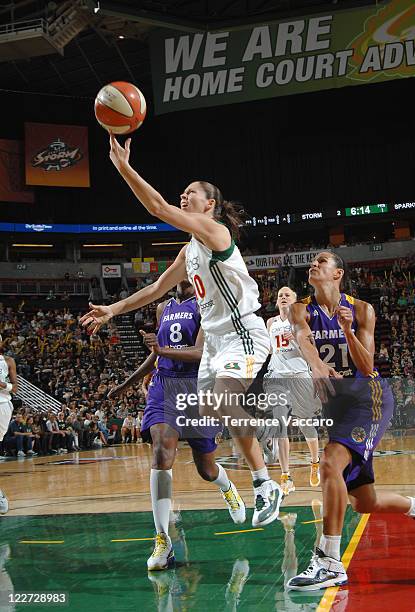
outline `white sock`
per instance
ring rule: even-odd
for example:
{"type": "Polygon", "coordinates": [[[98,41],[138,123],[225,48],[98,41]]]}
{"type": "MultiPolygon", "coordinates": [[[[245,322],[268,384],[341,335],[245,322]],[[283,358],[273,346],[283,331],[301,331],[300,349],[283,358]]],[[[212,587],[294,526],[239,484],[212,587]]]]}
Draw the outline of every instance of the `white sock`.
{"type": "Polygon", "coordinates": [[[169,517],[172,505],[172,469],[166,470],[151,469],[150,476],[150,487],[153,513],[154,521],[157,533],[163,533],[168,534],[169,517]]]}
{"type": "Polygon", "coordinates": [[[327,556],[340,560],[340,550],[341,536],[327,536],[323,534],[320,539],[319,547],[323,552],[327,556]]]}
{"type": "Polygon", "coordinates": [[[410,499],[411,505],[411,506],[409,510],[406,514],[406,515],[411,517],[415,517],[415,497],[410,497],[408,496],[409,501],[410,499]]]}
{"type": "Polygon", "coordinates": [[[228,491],[231,485],[230,481],[225,470],[220,464],[216,463],[217,468],[218,466],[219,473],[218,471],[218,476],[216,480],[212,481],[212,484],[214,484],[219,487],[223,492],[228,491]]]}
{"type": "Polygon", "coordinates": [[[268,480],[269,478],[268,468],[265,466],[264,467],[258,470],[251,470],[252,477],[253,481],[260,479],[263,480],[268,480]]]}

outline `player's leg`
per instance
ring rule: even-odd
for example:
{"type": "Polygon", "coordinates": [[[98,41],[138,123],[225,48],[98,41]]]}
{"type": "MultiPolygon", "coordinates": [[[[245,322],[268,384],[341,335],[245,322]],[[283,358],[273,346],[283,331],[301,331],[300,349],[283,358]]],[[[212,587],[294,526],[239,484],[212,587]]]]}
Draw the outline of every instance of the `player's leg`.
{"type": "Polygon", "coordinates": [[[236,524],[244,523],[246,518],[245,504],[238,492],[236,487],[230,480],[225,470],[220,464],[215,461],[215,451],[204,452],[203,444],[207,447],[208,443],[214,444],[214,441],[209,439],[200,439],[196,440],[189,440],[192,450],[194,461],[198,472],[202,479],[212,483],[218,487],[225,501],[232,519],[236,524]],[[194,445],[197,441],[198,446],[194,445]]]}
{"type": "Polygon", "coordinates": [[[240,398],[245,396],[246,388],[245,381],[234,378],[218,377],[213,390],[213,395],[218,401],[216,414],[223,418],[230,417],[225,422],[237,447],[246,460],[251,472],[253,482],[255,501],[255,508],[252,522],[253,526],[264,525],[268,524],[278,517],[279,509],[283,496],[282,488],[269,478],[268,470],[265,464],[261,448],[256,436],[256,428],[250,424],[250,416],[241,405],[240,398]]]}
{"type": "MultiPolygon", "coordinates": [[[[6,402],[0,402],[0,441],[2,441],[4,437],[7,432],[10,421],[12,416],[13,408],[12,403],[8,401],[6,402]]],[[[6,496],[2,490],[0,490],[0,514],[4,514],[8,512],[9,506],[8,500],[6,496]]]]}
{"type": "Polygon", "coordinates": [[[289,581],[287,587],[293,590],[317,590],[333,586],[338,586],[347,583],[347,575],[343,565],[340,560],[340,550],[341,536],[348,499],[347,487],[343,477],[344,470],[352,461],[351,451],[343,445],[337,442],[329,442],[322,455],[321,464],[321,479],[323,495],[323,534],[312,558],[309,567],[303,572],[289,581]]]}
{"type": "Polygon", "coordinates": [[[150,476],[150,486],[153,514],[156,531],[156,540],[154,550],[147,562],[148,570],[160,570],[167,569],[174,564],[174,554],[172,544],[168,534],[169,518],[172,505],[172,469],[176,452],[178,437],[178,432],[165,423],[158,423],[149,427],[153,443],[153,458],[150,476]]]}
{"type": "Polygon", "coordinates": [[[415,497],[407,497],[396,493],[384,491],[377,491],[374,484],[370,483],[359,487],[349,491],[349,498],[352,506],[355,511],[361,513],[401,513],[415,518],[415,497]]]}
{"type": "Polygon", "coordinates": [[[320,400],[316,396],[314,386],[309,373],[298,375],[290,381],[290,398],[293,416],[302,420],[305,424],[299,427],[305,439],[310,452],[311,459],[310,472],[310,486],[315,487],[320,484],[319,457],[319,443],[317,430],[314,425],[307,422],[314,419],[321,410],[321,405],[320,400]]]}

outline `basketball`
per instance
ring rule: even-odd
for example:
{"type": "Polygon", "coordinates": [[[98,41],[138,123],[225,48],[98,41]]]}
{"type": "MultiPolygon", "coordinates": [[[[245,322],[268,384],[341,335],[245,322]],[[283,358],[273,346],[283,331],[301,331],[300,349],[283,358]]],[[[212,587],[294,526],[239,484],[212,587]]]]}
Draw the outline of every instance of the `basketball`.
{"type": "Polygon", "coordinates": [[[100,125],[108,131],[117,134],[128,134],[138,129],[143,122],[146,114],[146,101],[144,96],[140,90],[134,85],[130,83],[121,81],[106,84],[98,93],[95,100],[95,115],[100,125]]]}

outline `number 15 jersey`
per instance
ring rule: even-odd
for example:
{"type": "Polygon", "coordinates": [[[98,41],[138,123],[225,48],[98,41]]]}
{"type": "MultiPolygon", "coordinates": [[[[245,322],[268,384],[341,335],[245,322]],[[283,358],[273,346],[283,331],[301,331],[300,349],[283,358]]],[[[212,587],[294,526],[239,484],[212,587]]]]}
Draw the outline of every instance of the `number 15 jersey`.
{"type": "Polygon", "coordinates": [[[291,332],[291,326],[288,319],[284,320],[278,315],[274,319],[269,329],[269,333],[271,342],[271,357],[266,376],[276,378],[285,376],[292,377],[298,374],[309,372],[309,368],[307,363],[303,357],[294,339],[288,340],[284,338],[284,334],[291,332]]]}

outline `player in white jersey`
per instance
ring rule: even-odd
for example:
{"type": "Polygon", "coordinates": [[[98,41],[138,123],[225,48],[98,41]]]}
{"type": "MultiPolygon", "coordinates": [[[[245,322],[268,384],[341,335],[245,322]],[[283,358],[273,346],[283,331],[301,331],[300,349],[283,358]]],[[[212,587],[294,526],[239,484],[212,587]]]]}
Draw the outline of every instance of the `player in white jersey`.
{"type": "MultiPolygon", "coordinates": [[[[14,359],[11,357],[3,355],[3,343],[1,335],[0,338],[0,441],[2,441],[8,429],[13,410],[13,406],[11,400],[11,392],[16,393],[18,388],[17,381],[16,365],[14,359]]],[[[0,490],[0,514],[5,514],[8,510],[8,501],[2,490],[0,490]]]]}
{"type": "MultiPolygon", "coordinates": [[[[190,184],[181,195],[180,208],[171,205],[129,165],[130,139],[122,147],[111,134],[110,139],[111,147],[110,158],[138,199],[152,215],[192,235],[190,243],[181,250],[174,262],[155,283],[110,306],[96,306],[90,303],[90,311],[80,319],[94,333],[114,316],[134,310],[161,298],[167,291],[188,278],[194,286],[201,314],[201,326],[206,337],[198,379],[200,392],[210,392],[215,404],[215,415],[224,419],[238,415],[249,417],[235,398],[245,392],[259,371],[269,352],[269,339],[263,320],[253,313],[260,308],[258,287],[248,273],[242,257],[227,225],[237,237],[241,220],[233,204],[225,201],[218,188],[207,182],[197,181],[190,184]]],[[[268,524],[277,518],[283,494],[279,485],[271,480],[264,462],[260,446],[252,430],[248,433],[228,420],[227,425],[251,470],[254,488],[255,506],[252,522],[254,526],[268,524]]]]}
{"type": "MultiPolygon", "coordinates": [[[[296,302],[298,296],[290,287],[283,287],[278,290],[277,304],[280,314],[267,320],[267,327],[271,342],[271,356],[267,371],[264,377],[264,390],[267,395],[273,394],[280,399],[278,405],[273,408],[274,417],[279,419],[280,425],[278,433],[278,456],[282,471],[281,480],[281,486],[285,495],[295,490],[294,484],[289,471],[289,439],[287,433],[287,420],[289,415],[304,420],[310,420],[321,411],[321,403],[315,393],[309,367],[294,339],[288,317],[290,305],[296,302]]],[[[310,486],[318,486],[320,482],[319,470],[318,435],[315,427],[310,424],[303,424],[300,428],[307,442],[311,455],[310,486]]],[[[275,445],[275,439],[268,436],[266,428],[260,432],[260,438],[264,445],[265,454],[275,445]]]]}

